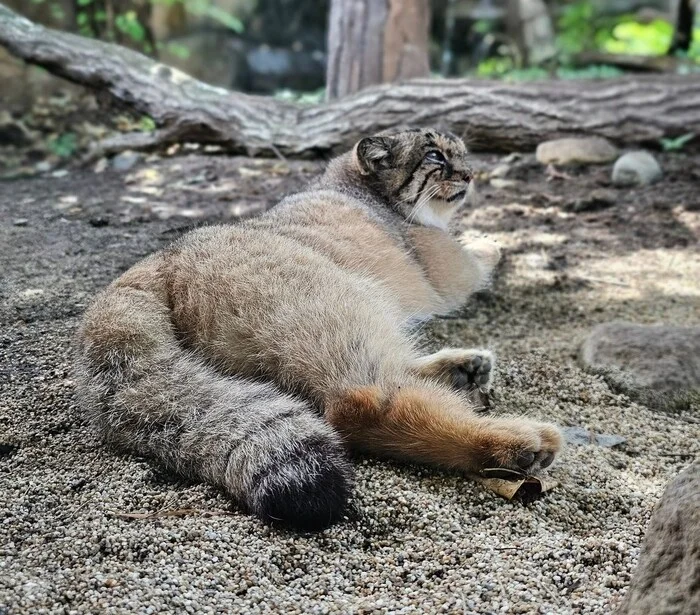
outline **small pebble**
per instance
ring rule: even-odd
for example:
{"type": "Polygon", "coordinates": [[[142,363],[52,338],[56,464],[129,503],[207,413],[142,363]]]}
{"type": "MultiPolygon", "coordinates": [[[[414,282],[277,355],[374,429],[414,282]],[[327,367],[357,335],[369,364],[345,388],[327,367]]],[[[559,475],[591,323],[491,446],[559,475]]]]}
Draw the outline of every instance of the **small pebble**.
{"type": "Polygon", "coordinates": [[[142,154],[128,150],[123,152],[122,152],[113,158],[111,162],[113,169],[117,171],[124,172],[132,169],[142,158],[142,154]]]}
{"type": "Polygon", "coordinates": [[[663,174],[659,164],[651,154],[645,151],[640,150],[624,154],[617,160],[613,168],[612,175],[612,180],[614,184],[619,186],[648,185],[661,179],[663,174]]]}
{"type": "Polygon", "coordinates": [[[506,164],[501,164],[494,167],[490,173],[490,178],[503,178],[507,176],[511,169],[510,165],[506,164]]]}
{"type": "Polygon", "coordinates": [[[514,180],[503,179],[498,177],[490,180],[490,185],[494,188],[501,190],[502,189],[512,188],[516,186],[518,182],[514,180]]]}

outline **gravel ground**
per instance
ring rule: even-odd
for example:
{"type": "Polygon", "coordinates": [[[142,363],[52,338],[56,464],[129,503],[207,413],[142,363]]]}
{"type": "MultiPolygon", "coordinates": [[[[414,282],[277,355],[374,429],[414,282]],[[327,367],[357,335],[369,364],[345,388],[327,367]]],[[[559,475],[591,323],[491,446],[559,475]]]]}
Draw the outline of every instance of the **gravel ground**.
{"type": "MultiPolygon", "coordinates": [[[[102,448],[76,413],[70,370],[72,336],[80,314],[93,293],[142,256],[165,244],[198,220],[222,220],[242,211],[257,211],[306,180],[319,167],[310,163],[269,163],[192,156],[148,163],[128,174],[73,172],[68,177],[0,182],[0,613],[282,613],[610,613],[619,604],[634,568],[646,523],[665,483],[700,453],[700,425],[697,415],[656,413],[610,390],[602,380],[575,367],[576,345],[594,324],[622,316],[642,322],[698,323],[698,213],[692,206],[698,188],[686,167],[698,169],[696,160],[678,162],[658,186],[634,193],[617,191],[615,206],[602,213],[567,214],[567,198],[587,193],[601,181],[601,170],[582,171],[570,179],[548,183],[541,169],[524,169],[523,184],[498,193],[487,187],[481,205],[465,218],[471,233],[487,233],[502,242],[507,255],[493,291],[479,296],[455,319],[440,321],[427,331],[435,343],[490,345],[501,356],[493,411],[527,414],[628,439],[614,450],[593,445],[569,446],[551,473],[560,486],[532,502],[506,501],[461,476],[424,468],[359,459],[355,508],[345,522],[318,535],[299,535],[268,527],[238,512],[216,490],[163,473],[143,459],[117,455],[102,448]]],[[[482,158],[476,165],[488,169],[496,159],[482,158]]]]}

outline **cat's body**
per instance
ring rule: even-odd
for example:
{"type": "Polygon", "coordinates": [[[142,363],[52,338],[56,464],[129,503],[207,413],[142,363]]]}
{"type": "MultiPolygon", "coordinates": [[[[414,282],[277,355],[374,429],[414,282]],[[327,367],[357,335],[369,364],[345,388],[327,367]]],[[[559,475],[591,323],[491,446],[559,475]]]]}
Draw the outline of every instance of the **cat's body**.
{"type": "Polygon", "coordinates": [[[471,293],[485,285],[498,258],[495,249],[465,249],[446,234],[447,221],[465,197],[471,180],[462,143],[452,137],[425,130],[362,140],[352,152],[333,161],[315,187],[286,199],[265,215],[242,224],[199,229],[133,267],[101,294],[86,314],[80,333],[79,394],[84,409],[107,442],[156,458],[178,472],[219,485],[251,511],[266,519],[280,519],[302,528],[320,528],[340,517],[351,488],[351,467],[344,447],[471,471],[495,465],[534,472],[551,463],[561,438],[553,426],[522,419],[478,417],[461,388],[488,385],[491,357],[487,351],[453,349],[421,357],[410,331],[416,322],[457,309],[471,293]]]}

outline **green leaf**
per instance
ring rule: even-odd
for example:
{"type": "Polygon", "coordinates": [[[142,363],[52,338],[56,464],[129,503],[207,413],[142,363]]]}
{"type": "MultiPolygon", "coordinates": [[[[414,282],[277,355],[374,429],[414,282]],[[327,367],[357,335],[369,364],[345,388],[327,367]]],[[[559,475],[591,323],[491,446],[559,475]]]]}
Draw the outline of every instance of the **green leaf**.
{"type": "Polygon", "coordinates": [[[84,7],[89,5],[94,1],[92,0],[77,0],[77,5],[80,6],[84,7]]]}
{"type": "Polygon", "coordinates": [[[162,46],[166,51],[170,53],[174,56],[180,59],[188,59],[190,56],[190,49],[182,44],[172,43],[168,43],[162,46]]]}
{"type": "Polygon", "coordinates": [[[156,130],[156,124],[154,120],[149,116],[142,116],[139,122],[139,129],[143,132],[152,132],[156,130]]]}
{"type": "Polygon", "coordinates": [[[664,138],[660,139],[661,144],[664,151],[670,152],[675,151],[679,151],[690,141],[696,137],[695,133],[687,133],[675,138],[664,138]]]}
{"type": "Polygon", "coordinates": [[[477,20],[472,27],[473,31],[483,34],[487,34],[493,30],[493,22],[486,20],[477,20]]]}
{"type": "Polygon", "coordinates": [[[240,34],[244,31],[244,25],[240,20],[219,7],[211,5],[205,10],[205,15],[211,18],[232,30],[240,34]]]}
{"type": "Polygon", "coordinates": [[[182,4],[188,12],[194,15],[207,17],[238,33],[244,32],[244,26],[241,20],[220,7],[213,5],[212,0],[188,0],[182,4]]]}
{"type": "Polygon", "coordinates": [[[51,140],[48,144],[50,151],[55,155],[62,158],[69,157],[74,154],[78,147],[77,138],[74,133],[67,132],[62,134],[51,140]]]}
{"type": "Polygon", "coordinates": [[[144,41],[146,36],[146,31],[142,24],[141,24],[135,11],[131,10],[116,16],[115,21],[115,27],[134,41],[140,43],[144,41]]]}
{"type": "Polygon", "coordinates": [[[57,4],[50,4],[50,11],[53,19],[60,22],[65,18],[65,12],[61,6],[57,4]]]}

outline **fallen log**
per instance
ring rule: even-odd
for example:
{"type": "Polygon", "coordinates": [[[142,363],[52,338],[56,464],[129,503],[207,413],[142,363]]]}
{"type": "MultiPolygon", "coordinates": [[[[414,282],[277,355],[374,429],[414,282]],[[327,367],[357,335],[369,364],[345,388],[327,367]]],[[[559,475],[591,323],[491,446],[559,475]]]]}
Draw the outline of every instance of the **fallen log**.
{"type": "Polygon", "coordinates": [[[368,88],[354,95],[325,104],[301,105],[261,96],[248,95],[210,86],[127,48],[46,28],[27,20],[0,4],[0,43],[14,55],[73,82],[110,95],[116,101],[153,118],[159,130],[148,138],[134,137],[135,147],[146,149],[177,141],[221,144],[230,151],[258,155],[313,156],[332,154],[347,148],[361,136],[396,127],[436,125],[445,127],[464,137],[474,150],[521,151],[534,149],[539,142],[553,138],[596,135],[606,137],[620,145],[657,145],[659,139],[700,132],[700,75],[639,77],[594,81],[553,81],[534,83],[507,83],[496,81],[423,79],[368,88]]]}

